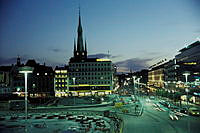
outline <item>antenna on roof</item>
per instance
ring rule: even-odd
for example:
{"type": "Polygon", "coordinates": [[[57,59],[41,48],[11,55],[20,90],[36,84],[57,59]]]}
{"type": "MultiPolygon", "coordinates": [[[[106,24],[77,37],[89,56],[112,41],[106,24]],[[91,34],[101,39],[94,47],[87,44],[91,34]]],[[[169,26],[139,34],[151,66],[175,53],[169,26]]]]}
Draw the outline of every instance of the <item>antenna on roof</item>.
{"type": "Polygon", "coordinates": [[[108,49],[108,59],[110,59],[110,52],[109,54],[110,51],[108,49]]]}

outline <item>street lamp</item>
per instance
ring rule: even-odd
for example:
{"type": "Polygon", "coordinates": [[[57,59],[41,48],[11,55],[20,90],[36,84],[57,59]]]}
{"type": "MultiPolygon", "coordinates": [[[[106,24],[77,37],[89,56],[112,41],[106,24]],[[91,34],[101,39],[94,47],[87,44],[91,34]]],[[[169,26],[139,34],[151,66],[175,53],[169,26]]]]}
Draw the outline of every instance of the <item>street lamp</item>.
{"type": "Polygon", "coordinates": [[[140,80],[142,77],[141,75],[138,79],[138,90],[140,87],[140,80]]]}
{"type": "Polygon", "coordinates": [[[19,73],[23,73],[25,76],[25,115],[26,125],[27,123],[27,113],[28,115],[27,110],[27,79],[28,73],[32,73],[33,72],[33,68],[31,67],[26,66],[24,67],[19,68],[19,73]]]}
{"type": "Polygon", "coordinates": [[[135,93],[135,82],[136,76],[133,76],[134,88],[134,95],[135,93]]]}
{"type": "MultiPolygon", "coordinates": [[[[187,87],[188,81],[188,76],[191,74],[188,72],[182,74],[185,76],[185,83],[186,87],[187,87]]],[[[187,88],[185,90],[187,93],[187,107],[188,105],[188,95],[189,89],[187,88]]]]}
{"type": "MultiPolygon", "coordinates": [[[[191,74],[188,72],[182,74],[185,76],[185,81],[186,87],[187,87],[188,81],[188,76],[191,74]]],[[[188,101],[188,94],[189,90],[190,89],[186,88],[185,90],[187,94],[187,107],[189,110],[188,101]]],[[[188,128],[188,133],[190,133],[190,125],[189,118],[187,118],[188,128]]],[[[187,111],[187,112],[189,116],[189,111],[187,111]]]]}
{"type": "MultiPolygon", "coordinates": [[[[73,78],[73,85],[75,85],[75,80],[77,78],[73,77],[72,80],[73,78]]],[[[75,86],[74,87],[74,106],[75,104],[75,86]]]]}
{"type": "Polygon", "coordinates": [[[173,95],[173,104],[174,102],[174,95],[175,91],[173,90],[171,91],[173,95]]]}

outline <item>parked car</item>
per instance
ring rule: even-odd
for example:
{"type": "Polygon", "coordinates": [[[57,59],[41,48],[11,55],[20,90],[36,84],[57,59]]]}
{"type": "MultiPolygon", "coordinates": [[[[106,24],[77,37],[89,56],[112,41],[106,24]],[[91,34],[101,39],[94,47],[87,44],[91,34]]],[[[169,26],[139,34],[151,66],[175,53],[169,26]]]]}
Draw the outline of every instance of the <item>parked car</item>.
{"type": "Polygon", "coordinates": [[[168,102],[164,101],[160,101],[159,104],[163,105],[165,107],[169,108],[170,106],[170,104],[168,102]]]}
{"type": "Polygon", "coordinates": [[[24,110],[25,108],[25,101],[23,100],[9,100],[9,109],[12,110],[24,110]]]}
{"type": "Polygon", "coordinates": [[[188,110],[188,108],[186,107],[182,107],[184,108],[180,108],[180,113],[182,113],[187,114],[188,110]]]}
{"type": "Polygon", "coordinates": [[[154,96],[150,96],[149,98],[150,100],[154,100],[156,98],[154,96]]]}
{"type": "Polygon", "coordinates": [[[189,108],[188,111],[190,115],[199,116],[200,116],[200,110],[198,108],[192,107],[193,108],[189,108]]]}

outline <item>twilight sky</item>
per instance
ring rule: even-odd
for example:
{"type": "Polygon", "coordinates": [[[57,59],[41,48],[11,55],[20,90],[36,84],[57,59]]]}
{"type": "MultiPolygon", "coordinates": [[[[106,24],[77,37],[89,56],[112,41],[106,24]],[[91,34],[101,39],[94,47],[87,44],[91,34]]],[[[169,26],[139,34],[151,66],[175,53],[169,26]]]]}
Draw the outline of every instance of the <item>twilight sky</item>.
{"type": "Polygon", "coordinates": [[[89,57],[97,57],[106,58],[109,50],[110,57],[119,67],[119,71],[128,71],[130,68],[134,71],[145,68],[165,58],[172,59],[178,52],[182,48],[196,41],[199,36],[200,38],[200,2],[197,0],[0,0],[0,65],[8,65],[16,62],[17,54],[21,57],[23,62],[34,58],[36,61],[41,63],[46,62],[46,64],[53,66],[67,64],[69,59],[73,54],[73,41],[77,36],[78,14],[78,7],[80,2],[81,8],[81,14],[83,30],[83,35],[87,40],[89,57]]]}

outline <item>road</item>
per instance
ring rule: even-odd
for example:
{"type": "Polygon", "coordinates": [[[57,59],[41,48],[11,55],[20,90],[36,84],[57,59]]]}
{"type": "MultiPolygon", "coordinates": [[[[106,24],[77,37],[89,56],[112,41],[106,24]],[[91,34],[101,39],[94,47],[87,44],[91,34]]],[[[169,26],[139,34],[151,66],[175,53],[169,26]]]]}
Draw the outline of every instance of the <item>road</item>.
{"type": "Polygon", "coordinates": [[[187,116],[179,117],[179,120],[172,121],[169,117],[169,115],[168,111],[160,111],[156,110],[153,106],[153,102],[157,102],[156,101],[146,102],[146,100],[141,98],[140,99],[141,102],[144,106],[143,105],[144,109],[142,116],[133,116],[123,115],[124,121],[124,133],[199,133],[200,131],[199,125],[200,123],[200,117],[187,116]]]}
{"type": "MultiPolygon", "coordinates": [[[[134,113],[134,111],[127,113],[120,113],[116,112],[122,117],[124,121],[124,128],[123,133],[199,133],[200,131],[200,126],[199,128],[200,121],[200,117],[189,116],[185,116],[179,117],[179,120],[175,120],[173,121],[169,118],[169,114],[168,110],[164,111],[157,111],[153,105],[159,101],[155,100],[152,100],[148,102],[147,102],[145,98],[140,98],[139,96],[139,99],[142,104],[144,108],[143,114],[140,117],[130,113],[134,113]]],[[[113,106],[106,106],[102,107],[84,108],[75,109],[73,110],[77,110],[81,112],[98,111],[102,111],[109,110],[113,112],[114,111],[115,113],[115,110],[113,106]]],[[[48,109],[44,110],[39,110],[42,112],[40,113],[59,112],[65,112],[68,110],[64,109],[48,109]]],[[[134,103],[130,105],[130,109],[134,109],[135,105],[134,103]]],[[[36,113],[39,113],[38,109],[36,113]]],[[[11,114],[13,113],[9,112],[7,112],[11,114]]],[[[34,113],[34,112],[35,111],[31,112],[34,113]]]]}

